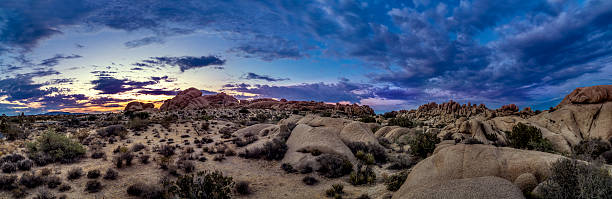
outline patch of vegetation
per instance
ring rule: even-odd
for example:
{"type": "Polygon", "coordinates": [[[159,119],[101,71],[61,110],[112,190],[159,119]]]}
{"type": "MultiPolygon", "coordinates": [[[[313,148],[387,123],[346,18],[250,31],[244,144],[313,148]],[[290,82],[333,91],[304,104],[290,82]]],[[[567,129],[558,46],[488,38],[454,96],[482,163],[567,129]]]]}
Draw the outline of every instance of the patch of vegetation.
{"type": "Polygon", "coordinates": [[[9,122],[5,120],[1,120],[3,121],[0,121],[0,132],[2,132],[2,135],[5,136],[8,141],[13,141],[17,139],[23,139],[27,138],[28,134],[21,129],[20,129],[18,125],[9,122]]]}
{"type": "Polygon", "coordinates": [[[359,152],[358,150],[356,154],[355,152],[355,157],[359,160],[368,165],[371,165],[375,163],[375,159],[373,155],[370,153],[364,153],[364,152],[360,150],[359,152]]]}
{"type": "Polygon", "coordinates": [[[251,190],[249,186],[249,182],[245,181],[240,181],[235,184],[235,189],[236,193],[240,194],[241,195],[247,195],[251,194],[251,190]]]}
{"type": "Polygon", "coordinates": [[[367,160],[368,157],[364,157],[369,155],[366,154],[371,154],[368,156],[373,156],[374,160],[379,163],[385,163],[387,160],[387,156],[386,152],[384,148],[380,146],[371,144],[367,144],[363,142],[351,142],[347,144],[347,145],[356,156],[359,151],[363,152],[363,157],[366,162],[372,160],[367,160]]]}
{"type": "Polygon", "coordinates": [[[549,140],[543,138],[542,135],[541,130],[533,126],[526,125],[522,123],[519,123],[513,127],[511,132],[507,132],[508,137],[510,146],[514,148],[521,149],[535,150],[539,151],[548,152],[554,152],[552,144],[549,140]]]}
{"type": "Polygon", "coordinates": [[[406,154],[400,154],[391,158],[390,158],[392,163],[387,168],[387,169],[392,170],[399,170],[408,169],[415,165],[418,161],[417,159],[406,154]]]}
{"type": "Polygon", "coordinates": [[[16,171],[17,171],[17,164],[12,162],[6,162],[2,164],[1,167],[0,167],[3,173],[12,173],[16,171]]]}
{"type": "Polygon", "coordinates": [[[397,126],[409,128],[412,128],[417,126],[417,123],[413,121],[406,117],[396,117],[389,120],[388,123],[389,126],[397,126]]]}
{"type": "Polygon", "coordinates": [[[302,180],[303,183],[307,185],[314,185],[318,183],[319,181],[315,178],[311,176],[305,176],[302,180]]]}
{"type": "Polygon", "coordinates": [[[551,168],[551,176],[544,183],[542,187],[541,192],[543,198],[609,198],[612,194],[612,178],[605,169],[594,165],[595,164],[586,164],[577,160],[563,158],[553,164],[551,168]]]}
{"type": "Polygon", "coordinates": [[[88,171],[87,176],[87,178],[91,179],[95,179],[101,176],[101,174],[100,170],[96,169],[94,170],[92,170],[88,171]]]}
{"type": "Polygon", "coordinates": [[[45,179],[48,188],[53,189],[61,185],[62,183],[61,178],[57,176],[50,176],[45,179]]]}
{"type": "Polygon", "coordinates": [[[351,173],[349,177],[349,182],[353,185],[373,184],[374,183],[376,179],[376,175],[370,166],[366,166],[365,168],[362,168],[363,166],[359,164],[356,170],[352,172],[351,173]]]}
{"type": "Polygon", "coordinates": [[[133,144],[131,147],[131,151],[134,152],[138,152],[146,148],[146,146],[144,144],[140,143],[135,143],[137,144],[133,144]]]}
{"type": "Polygon", "coordinates": [[[429,133],[421,132],[417,132],[414,137],[408,140],[408,145],[410,145],[410,153],[415,156],[421,157],[422,158],[426,158],[429,154],[433,152],[435,148],[435,145],[439,143],[440,141],[437,137],[436,135],[429,133]]]}
{"type": "Polygon", "coordinates": [[[35,142],[31,142],[26,144],[29,158],[35,161],[39,165],[45,165],[49,163],[57,162],[68,163],[74,162],[81,158],[86,153],[86,149],[79,143],[70,139],[64,135],[53,132],[46,132],[39,137],[35,142]]]}
{"type": "Polygon", "coordinates": [[[170,188],[170,192],[175,196],[181,198],[191,198],[189,199],[204,198],[227,199],[231,198],[231,193],[234,183],[232,177],[228,177],[224,176],[221,172],[217,171],[211,172],[206,171],[202,171],[194,175],[184,175],[179,177],[173,184],[170,188]]]}
{"type": "Polygon", "coordinates": [[[397,191],[402,186],[406,179],[409,173],[406,171],[402,171],[393,175],[392,175],[385,179],[385,182],[387,190],[392,191],[397,191]]]}
{"type": "Polygon", "coordinates": [[[75,167],[68,171],[67,178],[67,179],[72,180],[79,179],[82,175],[83,177],[83,172],[81,168],[79,167],[75,167]]]}
{"type": "Polygon", "coordinates": [[[107,180],[116,180],[118,177],[118,172],[115,170],[111,168],[108,168],[103,178],[107,180]]]}
{"type": "Polygon", "coordinates": [[[150,122],[148,119],[143,119],[138,117],[134,117],[128,121],[127,126],[128,128],[134,130],[134,131],[138,131],[145,130],[148,126],[150,122]]]}
{"type": "Polygon", "coordinates": [[[242,157],[247,158],[263,158],[267,160],[281,160],[284,156],[287,150],[288,150],[287,146],[285,142],[279,139],[274,139],[265,143],[264,144],[262,148],[257,148],[250,150],[245,150],[244,153],[238,154],[242,157]]]}
{"type": "Polygon", "coordinates": [[[15,183],[17,179],[17,176],[13,175],[0,175],[0,190],[10,190],[16,187],[16,185],[15,183]]]}
{"type": "Polygon", "coordinates": [[[376,119],[374,117],[370,116],[364,116],[359,119],[361,122],[368,123],[376,123],[376,119]]]}
{"type": "Polygon", "coordinates": [[[606,142],[600,139],[600,138],[598,139],[593,139],[580,141],[579,145],[575,145],[573,149],[575,154],[582,159],[588,160],[592,160],[597,159],[600,155],[609,150],[610,150],[610,145],[606,142]]]}
{"type": "Polygon", "coordinates": [[[55,199],[57,198],[50,190],[44,189],[40,189],[36,195],[33,199],[55,199]]]}
{"type": "Polygon", "coordinates": [[[342,156],[334,154],[324,154],[317,157],[317,160],[322,166],[316,171],[329,178],[335,178],[343,176],[352,172],[353,166],[351,162],[342,156]]]}
{"type": "Polygon", "coordinates": [[[86,191],[90,193],[96,193],[102,190],[102,184],[97,180],[91,180],[87,182],[85,186],[85,191],[86,191]]]}
{"type": "Polygon", "coordinates": [[[25,172],[20,178],[20,184],[28,188],[35,188],[43,184],[44,182],[44,180],[42,176],[37,175],[33,172],[25,172]]]}
{"type": "Polygon", "coordinates": [[[158,152],[159,154],[164,156],[165,157],[169,157],[173,155],[174,155],[175,151],[175,147],[170,145],[162,145],[158,152]]]}
{"type": "Polygon", "coordinates": [[[326,190],[326,192],[325,192],[327,197],[340,198],[341,198],[344,193],[343,188],[345,187],[341,184],[334,184],[333,183],[332,188],[326,190]]]}
{"type": "Polygon", "coordinates": [[[119,136],[124,139],[127,135],[127,129],[122,125],[112,125],[101,129],[97,130],[97,134],[102,137],[119,136]]]}
{"type": "Polygon", "coordinates": [[[140,196],[141,198],[152,199],[160,199],[167,198],[164,194],[165,192],[160,186],[138,182],[129,186],[128,185],[127,191],[128,195],[135,196],[140,196]]]}

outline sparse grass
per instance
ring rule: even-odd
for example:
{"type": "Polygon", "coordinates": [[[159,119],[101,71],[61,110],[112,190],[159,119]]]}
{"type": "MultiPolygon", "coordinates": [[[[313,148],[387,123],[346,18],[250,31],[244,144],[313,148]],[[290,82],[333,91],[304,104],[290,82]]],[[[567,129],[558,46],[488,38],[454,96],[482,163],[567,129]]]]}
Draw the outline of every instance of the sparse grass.
{"type": "Polygon", "coordinates": [[[213,172],[204,171],[198,173],[194,175],[185,175],[181,176],[173,183],[171,191],[174,196],[181,198],[206,198],[227,199],[231,198],[231,194],[234,183],[232,177],[228,177],[224,176],[221,172],[217,171],[213,172]]]}

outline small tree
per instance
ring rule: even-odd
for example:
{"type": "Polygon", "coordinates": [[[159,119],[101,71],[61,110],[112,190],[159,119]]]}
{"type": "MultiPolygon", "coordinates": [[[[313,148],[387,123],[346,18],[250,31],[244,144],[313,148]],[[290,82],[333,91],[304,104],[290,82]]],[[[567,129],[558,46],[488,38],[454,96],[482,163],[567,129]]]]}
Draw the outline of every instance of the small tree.
{"type": "Polygon", "coordinates": [[[73,162],[79,159],[84,155],[85,155],[86,149],[79,143],[70,139],[64,135],[50,131],[43,134],[34,142],[27,143],[28,156],[36,162],[37,164],[42,165],[49,163],[56,162],[63,162],[61,163],[73,162]]]}
{"type": "Polygon", "coordinates": [[[408,143],[410,146],[410,151],[412,155],[418,156],[424,158],[426,158],[429,154],[433,152],[435,148],[435,145],[439,143],[441,141],[434,134],[421,132],[417,132],[415,136],[409,140],[408,139],[408,143]]]}
{"type": "Polygon", "coordinates": [[[523,124],[524,123],[519,123],[513,127],[511,132],[508,132],[508,138],[510,142],[510,146],[514,148],[521,149],[535,150],[539,151],[548,152],[554,152],[552,147],[552,143],[548,140],[542,137],[541,130],[535,127],[523,124]]]}

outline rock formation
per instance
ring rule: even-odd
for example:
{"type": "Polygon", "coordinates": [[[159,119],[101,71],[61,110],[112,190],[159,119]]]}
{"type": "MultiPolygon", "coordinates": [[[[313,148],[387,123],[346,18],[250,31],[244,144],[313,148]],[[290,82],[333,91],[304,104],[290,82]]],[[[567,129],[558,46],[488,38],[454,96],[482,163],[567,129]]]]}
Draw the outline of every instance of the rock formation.
{"type": "Polygon", "coordinates": [[[150,110],[154,109],[154,104],[152,103],[145,103],[134,101],[129,103],[128,103],[125,108],[124,111],[129,112],[141,111],[146,110],[150,110]]]}
{"type": "Polygon", "coordinates": [[[202,96],[202,91],[195,88],[190,88],[180,92],[173,98],[165,101],[160,108],[160,110],[165,111],[177,110],[188,109],[194,109],[215,108],[233,106],[238,105],[238,100],[235,98],[224,93],[218,93],[220,94],[202,96]]]}
{"type": "Polygon", "coordinates": [[[419,195],[419,190],[426,190],[449,183],[453,183],[455,180],[489,176],[493,176],[505,179],[510,182],[514,182],[521,175],[528,173],[538,176],[538,183],[546,179],[550,174],[549,166],[563,156],[547,153],[535,151],[522,150],[504,147],[497,147],[479,144],[474,145],[452,144],[442,144],[436,148],[436,150],[433,155],[420,162],[412,169],[405,182],[398,191],[394,194],[393,198],[411,198],[412,195],[419,195]]]}

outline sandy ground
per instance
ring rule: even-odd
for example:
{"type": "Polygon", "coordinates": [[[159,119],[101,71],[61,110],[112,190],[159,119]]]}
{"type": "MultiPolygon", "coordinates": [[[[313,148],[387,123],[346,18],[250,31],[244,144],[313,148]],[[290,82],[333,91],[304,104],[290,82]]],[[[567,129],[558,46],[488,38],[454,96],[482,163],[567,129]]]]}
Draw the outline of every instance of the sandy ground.
{"type": "MultiPolygon", "coordinates": [[[[94,199],[111,198],[136,198],[127,195],[126,190],[128,186],[136,182],[144,182],[157,183],[160,177],[168,175],[167,171],[161,170],[153,158],[157,159],[158,155],[151,151],[154,145],[160,145],[160,139],[174,139],[175,143],[180,143],[183,147],[183,141],[188,139],[195,151],[193,154],[201,154],[201,150],[193,144],[193,138],[210,137],[217,141],[222,140],[218,133],[219,129],[228,125],[236,125],[230,122],[214,120],[207,133],[200,130],[201,136],[197,134],[192,126],[200,126],[200,121],[172,125],[172,131],[165,135],[166,130],[157,124],[150,127],[140,135],[136,136],[131,132],[126,140],[122,140],[103,148],[107,155],[107,159],[97,159],[85,158],[74,164],[53,164],[42,167],[35,167],[31,170],[39,172],[43,168],[53,168],[53,173],[63,179],[63,183],[69,184],[73,189],[63,193],[58,193],[57,188],[51,191],[58,195],[65,194],[70,198],[90,198],[94,199]],[[85,176],[73,181],[66,180],[66,174],[72,167],[82,167],[85,175],[89,170],[100,169],[103,176],[107,168],[113,168],[119,171],[119,178],[115,180],[105,180],[101,177],[97,179],[104,185],[102,191],[95,193],[88,193],[84,191],[86,182],[90,180],[85,176]],[[132,166],[116,169],[112,161],[113,155],[112,151],[118,146],[130,146],[136,143],[144,143],[147,147],[144,153],[151,155],[151,162],[147,164],[141,164],[136,157],[132,166]],[[154,128],[160,132],[160,138],[153,137],[154,128]],[[181,138],[180,135],[189,135],[189,138],[181,138]],[[132,143],[127,143],[128,138],[132,143]],[[151,144],[146,144],[149,139],[151,144]]],[[[196,171],[207,170],[215,170],[222,171],[224,175],[233,177],[235,182],[242,181],[248,181],[253,192],[252,194],[245,196],[234,194],[235,198],[326,198],[325,190],[330,188],[332,184],[340,183],[344,185],[345,194],[343,198],[355,198],[365,193],[372,198],[383,198],[390,193],[386,188],[382,180],[383,173],[389,174],[387,170],[376,167],[377,181],[376,185],[355,186],[348,184],[348,176],[334,179],[326,178],[315,173],[305,174],[288,174],[281,169],[279,161],[273,161],[246,159],[231,155],[221,162],[213,161],[214,154],[203,153],[208,160],[204,162],[194,161],[196,165],[196,171]],[[321,182],[312,186],[302,184],[302,178],[308,175],[316,178],[321,182]]],[[[28,190],[29,195],[25,198],[33,198],[40,189],[47,189],[43,185],[37,188],[28,190]]],[[[0,198],[11,198],[10,192],[0,192],[0,198]]],[[[173,156],[175,161],[181,154],[182,150],[176,149],[177,154],[173,156]]],[[[203,146],[213,146],[214,142],[203,146]]],[[[19,172],[15,175],[19,176],[24,172],[19,172]]],[[[88,150],[88,158],[91,150],[88,150]]]]}

